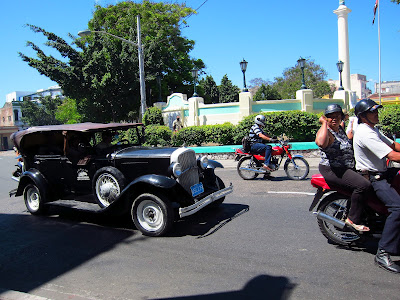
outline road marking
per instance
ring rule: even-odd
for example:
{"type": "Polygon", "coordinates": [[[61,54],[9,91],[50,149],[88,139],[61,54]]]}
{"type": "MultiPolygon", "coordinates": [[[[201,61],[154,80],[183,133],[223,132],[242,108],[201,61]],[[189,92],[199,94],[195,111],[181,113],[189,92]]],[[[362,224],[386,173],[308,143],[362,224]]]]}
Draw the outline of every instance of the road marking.
{"type": "Polygon", "coordinates": [[[314,196],[315,194],[315,193],[299,192],[288,192],[272,191],[268,191],[267,193],[283,194],[298,194],[307,195],[314,196]]]}

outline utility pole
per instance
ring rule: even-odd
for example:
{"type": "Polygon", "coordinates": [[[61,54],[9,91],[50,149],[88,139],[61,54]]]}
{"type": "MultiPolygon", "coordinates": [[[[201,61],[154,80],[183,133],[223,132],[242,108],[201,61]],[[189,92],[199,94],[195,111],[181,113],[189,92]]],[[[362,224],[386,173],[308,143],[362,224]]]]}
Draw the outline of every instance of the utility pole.
{"type": "Polygon", "coordinates": [[[140,89],[141,102],[140,111],[140,119],[141,123],[143,121],[143,117],[146,110],[146,95],[145,82],[144,65],[143,50],[141,40],[141,30],[140,15],[137,15],[137,37],[138,51],[139,67],[140,89]]]}

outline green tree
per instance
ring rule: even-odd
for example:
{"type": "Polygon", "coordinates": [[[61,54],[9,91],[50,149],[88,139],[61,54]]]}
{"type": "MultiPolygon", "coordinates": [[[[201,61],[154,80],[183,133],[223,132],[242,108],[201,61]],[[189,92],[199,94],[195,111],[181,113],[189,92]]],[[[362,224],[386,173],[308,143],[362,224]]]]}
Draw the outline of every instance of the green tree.
{"type": "Polygon", "coordinates": [[[391,0],[391,2],[393,2],[397,4],[400,4],[400,0],[391,0]]]}
{"type": "Polygon", "coordinates": [[[41,97],[34,101],[25,98],[21,104],[22,121],[30,126],[53,125],[61,124],[61,122],[55,117],[58,106],[62,104],[62,99],[58,96],[54,98],[50,96],[44,96],[46,97],[41,97]]]}
{"type": "Polygon", "coordinates": [[[277,100],[282,99],[279,93],[276,89],[276,88],[270,85],[265,86],[267,85],[262,84],[260,88],[258,89],[253,98],[254,101],[265,100],[277,100]]]}
{"type": "MultiPolygon", "coordinates": [[[[314,62],[314,60],[307,60],[305,64],[304,72],[305,82],[307,88],[312,89],[316,98],[319,98],[327,94],[332,95],[333,93],[331,90],[329,84],[325,80],[327,76],[327,72],[319,65],[314,62]]],[[[282,97],[284,99],[294,99],[296,95],[296,91],[299,90],[302,84],[302,72],[299,66],[289,68],[285,69],[282,77],[276,77],[273,85],[282,97]]]]}
{"type": "Polygon", "coordinates": [[[251,92],[253,96],[261,86],[263,84],[266,86],[274,84],[272,82],[268,80],[264,80],[264,79],[257,77],[259,78],[254,78],[249,81],[249,83],[248,87],[250,92],[251,92]]]}
{"type": "Polygon", "coordinates": [[[203,78],[200,80],[199,85],[199,90],[202,93],[198,93],[203,97],[206,104],[217,103],[219,98],[219,94],[218,87],[215,82],[212,76],[211,75],[207,75],[205,79],[203,78]]]}
{"type": "Polygon", "coordinates": [[[219,102],[221,103],[234,102],[238,102],[240,89],[236,86],[232,84],[231,80],[229,80],[227,75],[225,74],[222,79],[219,88],[219,102]]]}
{"type": "Polygon", "coordinates": [[[64,124],[73,124],[81,122],[81,116],[78,112],[76,102],[75,100],[70,98],[65,98],[62,103],[57,109],[55,113],[55,118],[59,121],[64,124]]]}
{"type": "Polygon", "coordinates": [[[149,107],[145,113],[143,119],[143,121],[144,125],[148,126],[149,125],[164,125],[163,117],[162,116],[162,111],[157,107],[149,107]]]}
{"type": "MultiPolygon", "coordinates": [[[[44,35],[47,39],[46,45],[58,51],[62,59],[49,55],[32,42],[27,43],[36,53],[36,59],[20,53],[21,58],[34,68],[60,85],[65,95],[76,100],[78,112],[82,115],[82,120],[103,122],[127,120],[138,115],[140,104],[138,57],[137,47],[105,34],[92,34],[87,37],[77,39],[71,35],[72,41],[71,45],[61,38],[54,34],[34,25],[28,25],[33,31],[44,35]]],[[[147,99],[157,99],[158,87],[155,79],[158,74],[162,74],[162,85],[163,91],[168,93],[187,89],[191,80],[190,70],[194,67],[203,68],[204,64],[201,60],[191,58],[188,53],[194,48],[194,41],[181,36],[180,25],[185,23],[185,18],[196,11],[183,4],[175,4],[155,3],[148,1],[137,3],[130,1],[124,1],[107,7],[95,6],[94,14],[88,25],[89,29],[97,31],[104,31],[135,42],[137,34],[136,16],[141,15],[141,31],[144,54],[144,63],[147,99]]]]}

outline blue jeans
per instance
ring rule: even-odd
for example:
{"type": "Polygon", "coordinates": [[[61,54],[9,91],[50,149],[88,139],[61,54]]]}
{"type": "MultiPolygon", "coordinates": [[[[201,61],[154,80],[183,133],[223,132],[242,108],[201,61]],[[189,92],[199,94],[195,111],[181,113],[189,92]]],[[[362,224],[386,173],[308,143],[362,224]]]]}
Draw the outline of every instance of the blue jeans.
{"type": "Polygon", "coordinates": [[[251,151],[249,152],[256,154],[262,154],[265,156],[265,160],[264,164],[267,166],[269,165],[271,157],[272,146],[260,143],[255,143],[251,145],[251,151]]]}
{"type": "Polygon", "coordinates": [[[388,210],[390,214],[387,218],[378,247],[392,254],[400,254],[400,196],[395,189],[390,186],[386,179],[378,181],[372,181],[371,183],[374,190],[379,199],[384,203],[388,210]]]}

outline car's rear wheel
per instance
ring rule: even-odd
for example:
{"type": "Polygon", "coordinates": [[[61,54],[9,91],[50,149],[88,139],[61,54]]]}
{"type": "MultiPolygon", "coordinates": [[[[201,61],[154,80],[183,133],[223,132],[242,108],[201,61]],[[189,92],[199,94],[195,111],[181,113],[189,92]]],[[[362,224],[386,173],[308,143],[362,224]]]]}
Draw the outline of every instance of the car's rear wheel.
{"type": "Polygon", "coordinates": [[[144,235],[151,236],[162,236],[171,229],[174,219],[174,212],[170,201],[164,196],[160,194],[143,193],[134,200],[131,210],[131,215],[136,228],[141,231],[144,235]]]}
{"type": "Polygon", "coordinates": [[[25,187],[24,192],[24,201],[27,208],[30,213],[34,215],[39,215],[45,213],[47,207],[45,206],[44,202],[44,198],[38,187],[34,184],[29,184],[25,187]]]}
{"type": "Polygon", "coordinates": [[[101,208],[108,207],[111,203],[115,201],[125,186],[126,181],[124,175],[117,169],[113,167],[103,167],[97,171],[94,177],[93,184],[93,189],[95,193],[97,202],[101,208]]]}

